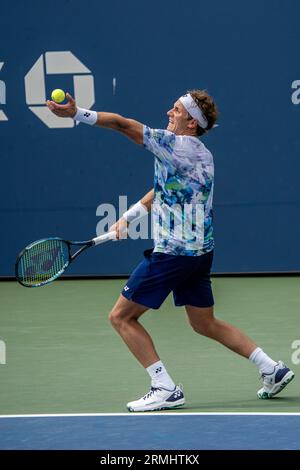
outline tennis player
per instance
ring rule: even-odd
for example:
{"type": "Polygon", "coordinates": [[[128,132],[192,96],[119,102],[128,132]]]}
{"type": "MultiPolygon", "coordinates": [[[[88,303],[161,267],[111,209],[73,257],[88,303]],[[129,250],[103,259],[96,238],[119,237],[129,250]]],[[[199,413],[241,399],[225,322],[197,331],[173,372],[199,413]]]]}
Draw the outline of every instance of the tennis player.
{"type": "Polygon", "coordinates": [[[151,388],[145,396],[127,404],[127,410],[137,412],[173,408],[184,405],[185,400],[182,388],[176,384],[158,355],[151,337],[138,320],[149,309],[158,309],[171,291],[176,306],[184,306],[190,323],[195,332],[218,341],[231,350],[253,362],[259,369],[264,384],[257,394],[259,398],[271,398],[282,390],[294,377],[294,373],[281,361],[277,362],[270,357],[239,329],[215,317],[213,307],[214,303],[210,277],[214,246],[212,205],[213,197],[214,171],[213,157],[200,138],[215,125],[218,113],[215,103],[205,90],[193,90],[178,99],[167,113],[169,120],[166,130],[150,128],[134,120],[111,113],[91,111],[77,107],[73,98],[67,93],[68,104],[60,105],[48,100],[47,107],[59,117],[71,117],[77,121],[115,130],[125,135],[139,145],[144,145],[155,157],[154,188],[124,214],[114,227],[120,236],[123,229],[134,220],[148,213],[152,207],[154,231],[154,250],[146,250],[144,259],[134,270],[110,314],[110,321],[134,355],[147,371],[151,380],[151,388]]]}

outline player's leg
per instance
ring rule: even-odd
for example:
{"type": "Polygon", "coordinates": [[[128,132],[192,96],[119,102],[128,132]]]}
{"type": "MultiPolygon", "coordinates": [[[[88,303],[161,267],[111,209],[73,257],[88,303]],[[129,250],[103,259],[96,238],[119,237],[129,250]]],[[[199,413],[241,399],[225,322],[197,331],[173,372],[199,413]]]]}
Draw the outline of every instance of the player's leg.
{"type": "Polygon", "coordinates": [[[146,369],[151,379],[151,390],[141,399],[127,404],[127,408],[131,411],[150,411],[165,408],[172,408],[184,405],[184,397],[181,389],[176,386],[160,359],[150,336],[143,326],[139,322],[139,317],[150,308],[158,309],[172,289],[175,270],[173,266],[169,270],[168,259],[164,258],[163,269],[161,265],[161,259],[151,255],[151,251],[145,253],[145,259],[134,271],[130,277],[109,317],[112,324],[121,336],[131,351],[146,369]]]}
{"type": "MultiPolygon", "coordinates": [[[[255,351],[257,347],[255,343],[239,329],[230,324],[218,319],[214,315],[214,301],[210,275],[213,258],[213,252],[209,252],[201,256],[195,258],[197,265],[188,278],[177,286],[173,292],[176,306],[185,306],[189,321],[193,329],[198,333],[211,338],[217,341],[237,353],[247,358],[255,351]]],[[[271,360],[272,366],[277,363],[271,360]]],[[[193,259],[189,263],[194,263],[193,259]]]]}
{"type": "Polygon", "coordinates": [[[218,319],[214,317],[213,306],[204,308],[187,305],[185,306],[188,317],[190,323],[195,332],[213,339],[219,342],[230,349],[244,357],[251,360],[259,369],[263,382],[263,386],[257,393],[258,397],[264,399],[270,398],[282,391],[285,387],[294,377],[294,372],[289,369],[282,361],[276,362],[271,358],[260,348],[244,333],[233,325],[218,319]]]}
{"type": "Polygon", "coordinates": [[[155,362],[159,361],[159,357],[155,349],[155,347],[151,337],[142,325],[138,321],[139,317],[149,309],[147,307],[127,299],[122,295],[120,295],[115,305],[109,315],[109,319],[111,323],[127,345],[130,350],[141,364],[146,368],[155,362]]]}
{"type": "Polygon", "coordinates": [[[214,339],[238,354],[251,360],[258,368],[263,379],[263,388],[258,391],[259,398],[270,398],[281,391],[294,377],[294,373],[281,362],[277,362],[272,359],[260,348],[244,333],[234,326],[215,317],[213,310],[214,300],[211,285],[210,275],[213,253],[208,253],[197,258],[197,269],[190,275],[188,279],[178,285],[174,291],[174,297],[176,305],[185,305],[190,323],[194,330],[198,333],[214,339]]]}
{"type": "Polygon", "coordinates": [[[235,352],[247,358],[249,358],[251,354],[257,347],[255,343],[246,335],[240,330],[234,326],[215,317],[214,314],[214,310],[213,306],[201,308],[202,307],[195,307],[190,305],[186,305],[185,308],[188,316],[189,322],[195,332],[214,339],[235,352]]]}
{"type": "Polygon", "coordinates": [[[115,328],[119,333],[131,351],[146,369],[151,378],[151,384],[156,387],[162,387],[169,390],[174,390],[175,384],[167,372],[165,367],[160,360],[150,336],[143,326],[138,321],[139,317],[150,308],[158,309],[169,293],[171,289],[169,284],[171,281],[166,279],[167,273],[164,272],[156,258],[152,256],[152,250],[146,250],[144,259],[133,272],[123,289],[122,293],[110,314],[110,320],[115,328]]]}
{"type": "Polygon", "coordinates": [[[139,317],[149,309],[145,306],[136,303],[120,295],[120,296],[109,316],[110,321],[134,355],[146,369],[151,379],[151,388],[149,392],[140,399],[128,403],[127,407],[129,411],[151,411],[166,408],[172,408],[184,405],[184,397],[181,389],[176,386],[167,372],[157,353],[153,342],[150,336],[143,326],[138,321],[139,317]]]}

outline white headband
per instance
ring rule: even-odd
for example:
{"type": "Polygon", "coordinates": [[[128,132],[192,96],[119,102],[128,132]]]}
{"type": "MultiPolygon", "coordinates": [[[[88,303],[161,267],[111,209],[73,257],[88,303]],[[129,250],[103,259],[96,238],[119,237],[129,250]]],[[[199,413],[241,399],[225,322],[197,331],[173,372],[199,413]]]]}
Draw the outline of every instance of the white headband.
{"type": "Polygon", "coordinates": [[[201,128],[206,129],[208,125],[208,122],[202,110],[201,109],[190,94],[186,94],[186,95],[180,97],[179,100],[183,105],[190,115],[195,119],[196,119],[199,124],[201,128]]]}

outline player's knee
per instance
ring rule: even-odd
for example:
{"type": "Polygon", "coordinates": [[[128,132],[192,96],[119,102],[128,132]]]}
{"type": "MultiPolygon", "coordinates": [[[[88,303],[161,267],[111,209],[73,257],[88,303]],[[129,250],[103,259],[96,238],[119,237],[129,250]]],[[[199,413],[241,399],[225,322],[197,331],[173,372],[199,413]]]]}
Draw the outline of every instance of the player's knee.
{"type": "Polygon", "coordinates": [[[118,330],[121,327],[123,320],[121,313],[122,312],[118,309],[115,309],[111,311],[109,315],[109,320],[111,324],[114,328],[118,330]]]}
{"type": "Polygon", "coordinates": [[[195,332],[204,336],[211,336],[212,330],[214,326],[214,318],[206,318],[204,319],[199,319],[196,321],[190,321],[191,326],[195,332]]]}

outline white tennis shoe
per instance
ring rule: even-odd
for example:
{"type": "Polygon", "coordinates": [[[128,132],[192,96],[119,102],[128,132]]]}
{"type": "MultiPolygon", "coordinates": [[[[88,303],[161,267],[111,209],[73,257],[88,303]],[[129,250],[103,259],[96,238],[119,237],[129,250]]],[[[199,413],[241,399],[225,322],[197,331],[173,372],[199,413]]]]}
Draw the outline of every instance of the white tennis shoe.
{"type": "Polygon", "coordinates": [[[271,398],[283,390],[293,379],[295,375],[293,371],[288,368],[281,360],[274,367],[274,371],[270,374],[262,374],[261,377],[263,380],[263,387],[259,390],[258,390],[257,394],[260,399],[267,399],[271,398]]]}
{"type": "Polygon", "coordinates": [[[151,387],[149,392],[145,396],[138,400],[127,403],[127,407],[128,411],[133,412],[140,412],[151,411],[176,408],[185,405],[185,400],[182,388],[181,386],[176,386],[174,390],[172,391],[161,388],[151,387]]]}

